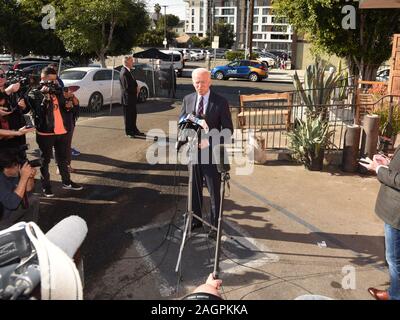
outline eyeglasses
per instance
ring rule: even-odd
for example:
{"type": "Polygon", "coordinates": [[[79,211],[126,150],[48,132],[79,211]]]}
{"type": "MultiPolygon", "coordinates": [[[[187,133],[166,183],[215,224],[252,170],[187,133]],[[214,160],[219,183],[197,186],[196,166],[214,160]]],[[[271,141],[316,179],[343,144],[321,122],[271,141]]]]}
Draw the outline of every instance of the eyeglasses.
{"type": "Polygon", "coordinates": [[[0,80],[2,78],[6,78],[6,74],[4,73],[0,73],[0,80]]]}

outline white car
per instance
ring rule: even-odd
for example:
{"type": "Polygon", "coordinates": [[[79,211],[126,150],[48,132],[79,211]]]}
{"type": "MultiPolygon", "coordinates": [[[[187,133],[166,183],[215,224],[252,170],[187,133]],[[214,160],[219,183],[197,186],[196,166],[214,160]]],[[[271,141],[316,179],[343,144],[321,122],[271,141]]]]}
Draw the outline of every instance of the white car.
{"type": "Polygon", "coordinates": [[[265,57],[258,57],[257,60],[261,62],[263,62],[267,64],[269,68],[273,68],[275,65],[275,60],[272,58],[264,56],[265,57]]]}
{"type": "MultiPolygon", "coordinates": [[[[119,78],[120,74],[118,70],[114,70],[113,90],[111,90],[112,76],[113,69],[92,67],[84,67],[80,68],[73,68],[65,70],[61,73],[60,77],[64,83],[64,85],[74,92],[75,96],[79,99],[81,107],[86,107],[94,111],[99,111],[103,105],[111,103],[117,104],[121,103],[121,91],[119,78]]],[[[149,88],[144,82],[137,80],[139,88],[138,102],[145,102],[149,95],[149,88]]]]}
{"type": "Polygon", "coordinates": [[[202,55],[198,52],[191,51],[189,52],[190,54],[190,60],[193,61],[198,61],[202,59],[202,55]]]}

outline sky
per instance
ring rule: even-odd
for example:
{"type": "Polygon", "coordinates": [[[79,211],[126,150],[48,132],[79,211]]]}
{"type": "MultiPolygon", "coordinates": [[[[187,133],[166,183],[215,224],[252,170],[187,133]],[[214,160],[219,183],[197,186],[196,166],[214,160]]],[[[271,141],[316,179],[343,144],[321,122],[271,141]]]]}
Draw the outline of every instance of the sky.
{"type": "MultiPolygon", "coordinates": [[[[145,2],[146,2],[150,12],[154,12],[154,6],[157,2],[160,6],[165,5],[167,5],[166,12],[168,14],[173,14],[179,16],[181,20],[185,20],[185,2],[182,0],[145,0],[145,2]]],[[[164,8],[162,7],[162,14],[164,14],[164,8]]]]}

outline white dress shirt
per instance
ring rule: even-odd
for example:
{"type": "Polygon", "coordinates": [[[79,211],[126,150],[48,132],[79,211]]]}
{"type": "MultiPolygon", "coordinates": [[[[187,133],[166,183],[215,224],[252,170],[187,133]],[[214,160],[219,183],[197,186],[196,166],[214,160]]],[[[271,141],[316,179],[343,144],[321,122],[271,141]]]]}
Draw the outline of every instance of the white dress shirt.
{"type": "Polygon", "coordinates": [[[196,115],[198,112],[199,106],[201,99],[202,96],[203,98],[203,113],[205,114],[207,109],[210,95],[210,91],[209,90],[207,94],[203,96],[197,95],[196,109],[195,107],[196,115]]]}

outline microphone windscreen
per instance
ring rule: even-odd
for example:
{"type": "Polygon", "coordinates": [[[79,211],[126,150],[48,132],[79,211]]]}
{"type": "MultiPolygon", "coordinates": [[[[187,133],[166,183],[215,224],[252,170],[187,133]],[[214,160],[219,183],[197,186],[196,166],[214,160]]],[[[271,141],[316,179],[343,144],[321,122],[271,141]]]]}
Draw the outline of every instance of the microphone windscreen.
{"type": "Polygon", "coordinates": [[[86,222],[81,218],[77,216],[69,216],[55,225],[53,228],[46,233],[46,237],[53,243],[61,249],[72,259],[78,249],[82,244],[87,234],[88,230],[86,222]]]}

